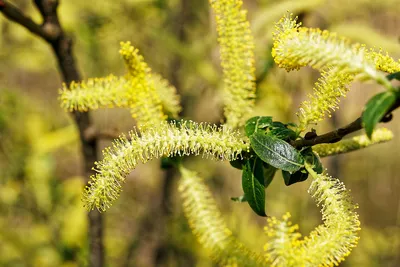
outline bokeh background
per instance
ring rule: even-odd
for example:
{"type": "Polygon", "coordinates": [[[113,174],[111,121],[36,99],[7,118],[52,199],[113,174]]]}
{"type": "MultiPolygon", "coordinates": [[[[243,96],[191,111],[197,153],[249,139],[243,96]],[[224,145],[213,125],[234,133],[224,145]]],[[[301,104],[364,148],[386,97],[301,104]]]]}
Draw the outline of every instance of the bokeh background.
{"type": "MultiPolygon", "coordinates": [[[[54,56],[46,44],[21,27],[0,16],[0,266],[69,266],[87,266],[87,216],[80,200],[84,182],[77,130],[68,114],[59,107],[58,94],[61,82],[54,56]]],[[[74,50],[79,69],[85,78],[104,76],[111,73],[118,75],[124,74],[124,65],[118,53],[120,41],[130,41],[139,49],[152,69],[167,78],[178,88],[185,109],[182,116],[193,120],[220,123],[222,119],[221,85],[222,81],[215,25],[207,0],[123,0],[119,1],[71,0],[60,2],[59,12],[63,26],[74,39],[74,50]]],[[[396,59],[400,57],[400,6],[397,0],[328,0],[292,1],[270,0],[244,0],[256,42],[257,87],[257,106],[254,115],[270,115],[278,120],[296,122],[296,109],[311,90],[319,74],[306,68],[296,72],[287,73],[273,65],[270,53],[274,22],[289,10],[299,16],[304,25],[327,29],[361,43],[388,51],[396,59]]],[[[121,197],[105,215],[105,241],[107,266],[214,266],[207,254],[195,240],[182,213],[175,178],[165,181],[159,160],[140,166],[130,174],[121,197]]],[[[400,266],[400,132],[399,113],[395,111],[393,121],[386,125],[396,134],[393,141],[356,152],[322,160],[332,176],[340,178],[352,192],[354,200],[358,203],[362,230],[359,245],[341,266],[400,266]]],[[[198,171],[207,181],[230,227],[242,241],[255,250],[262,251],[265,240],[263,233],[264,219],[255,215],[245,203],[234,203],[229,198],[241,195],[241,173],[226,163],[208,161],[200,158],[191,158],[186,162],[190,168],[198,171]]],[[[307,235],[321,220],[320,212],[307,193],[309,181],[286,187],[278,173],[267,191],[267,214],[279,217],[289,210],[303,234],[307,235]]],[[[359,116],[366,101],[382,88],[371,85],[354,82],[347,98],[342,100],[340,110],[325,122],[316,126],[317,132],[322,133],[346,124],[359,116]]],[[[118,133],[126,132],[136,125],[127,109],[91,111],[97,129],[118,133]]],[[[29,0],[14,0],[13,3],[40,23],[40,15],[29,0]]],[[[105,139],[101,141],[101,149],[110,144],[111,140],[105,139]]]]}

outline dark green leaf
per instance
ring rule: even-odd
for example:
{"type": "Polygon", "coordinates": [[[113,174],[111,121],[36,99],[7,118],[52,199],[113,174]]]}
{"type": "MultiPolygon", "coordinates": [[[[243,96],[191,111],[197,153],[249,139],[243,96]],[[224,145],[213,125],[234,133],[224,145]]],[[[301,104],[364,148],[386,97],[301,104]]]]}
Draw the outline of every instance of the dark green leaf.
{"type": "Polygon", "coordinates": [[[269,134],[274,136],[280,139],[290,140],[294,140],[296,137],[296,133],[292,130],[288,128],[284,127],[280,127],[278,128],[274,128],[269,131],[269,134]]]}
{"type": "Polygon", "coordinates": [[[250,206],[254,212],[261,216],[266,216],[265,211],[265,192],[263,172],[262,164],[261,160],[257,158],[258,159],[252,159],[248,160],[244,166],[243,170],[242,179],[242,187],[247,200],[250,206]]]}
{"type": "Polygon", "coordinates": [[[287,140],[292,140],[296,139],[296,132],[289,128],[288,129],[288,124],[285,124],[281,122],[272,122],[270,126],[267,128],[269,129],[268,134],[272,135],[280,139],[287,140]]]}
{"type": "Polygon", "coordinates": [[[308,177],[308,172],[304,169],[302,169],[292,174],[286,171],[283,171],[282,169],[282,174],[284,179],[285,185],[289,186],[290,185],[299,182],[305,181],[308,177]]]}
{"type": "Polygon", "coordinates": [[[276,168],[272,166],[267,163],[263,162],[264,180],[264,187],[267,188],[272,181],[273,179],[277,169],[276,168]]]}
{"type": "Polygon", "coordinates": [[[366,105],[364,111],[362,115],[362,120],[367,136],[371,138],[372,133],[377,123],[383,118],[386,113],[395,102],[396,100],[396,93],[392,91],[385,91],[387,92],[380,93],[371,98],[366,105]]]}
{"type": "Polygon", "coordinates": [[[161,160],[161,168],[164,169],[168,169],[172,168],[176,166],[182,161],[182,157],[176,156],[178,157],[162,157],[161,160]]]}
{"type": "Polygon", "coordinates": [[[323,168],[322,164],[318,155],[312,151],[311,147],[308,147],[308,148],[302,151],[301,153],[307,162],[312,165],[313,170],[317,173],[319,174],[323,172],[323,168]]]}
{"type": "Polygon", "coordinates": [[[264,129],[268,127],[272,122],[272,117],[268,116],[255,116],[257,117],[253,117],[248,120],[247,121],[245,125],[245,130],[246,136],[250,136],[254,133],[257,132],[258,129],[264,129]]]}
{"type": "Polygon", "coordinates": [[[241,159],[237,159],[233,161],[230,161],[230,165],[235,168],[241,170],[243,169],[243,165],[245,164],[245,160],[241,159]]]}
{"type": "Polygon", "coordinates": [[[397,79],[395,80],[400,80],[400,72],[396,72],[391,74],[390,74],[385,77],[389,80],[397,79]]]}
{"type": "Polygon", "coordinates": [[[284,141],[273,136],[263,134],[262,133],[257,132],[250,136],[250,142],[251,146],[256,154],[265,162],[275,167],[292,173],[298,170],[304,166],[304,159],[298,151],[288,143],[284,141]]]}
{"type": "Polygon", "coordinates": [[[231,200],[235,202],[244,203],[242,202],[247,202],[246,196],[244,195],[237,197],[231,197],[231,200]]]}

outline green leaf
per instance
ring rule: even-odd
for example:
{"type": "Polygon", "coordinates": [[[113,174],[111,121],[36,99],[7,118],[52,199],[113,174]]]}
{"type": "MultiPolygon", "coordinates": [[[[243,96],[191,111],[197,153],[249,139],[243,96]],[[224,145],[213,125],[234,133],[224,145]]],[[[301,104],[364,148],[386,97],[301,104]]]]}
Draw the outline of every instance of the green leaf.
{"type": "Polygon", "coordinates": [[[396,93],[392,91],[385,91],[387,92],[380,93],[371,98],[367,103],[365,107],[364,111],[362,115],[362,120],[367,136],[371,138],[372,133],[377,123],[383,118],[386,113],[395,102],[396,100],[396,93]]]}
{"type": "Polygon", "coordinates": [[[320,157],[314,152],[313,152],[311,147],[309,147],[307,148],[301,152],[301,153],[305,159],[312,167],[315,172],[319,174],[323,172],[324,169],[320,160],[320,157]]]}
{"type": "Polygon", "coordinates": [[[274,167],[264,162],[263,161],[263,165],[264,183],[264,187],[267,188],[272,181],[276,172],[277,169],[274,167]]]}
{"type": "Polygon", "coordinates": [[[162,157],[161,160],[161,168],[164,169],[169,169],[175,167],[181,163],[182,159],[182,157],[176,156],[174,157],[162,157]]]}
{"type": "Polygon", "coordinates": [[[250,143],[252,148],[257,155],[265,162],[275,167],[292,173],[295,172],[304,166],[304,159],[298,151],[288,143],[284,141],[273,136],[263,134],[262,133],[257,132],[250,136],[250,143]]]}
{"type": "Polygon", "coordinates": [[[395,80],[400,80],[400,72],[396,72],[391,74],[390,74],[385,77],[389,80],[397,79],[395,80]]]}
{"type": "Polygon", "coordinates": [[[296,133],[292,130],[288,128],[287,129],[285,125],[285,127],[273,128],[269,131],[269,134],[274,136],[280,139],[290,140],[294,140],[296,137],[296,133]]]}
{"type": "Polygon", "coordinates": [[[247,200],[250,206],[254,212],[261,216],[266,216],[265,209],[265,190],[264,183],[263,170],[262,163],[260,159],[256,158],[257,159],[252,159],[248,160],[244,166],[242,176],[242,187],[247,200]]]}
{"type": "Polygon", "coordinates": [[[272,122],[270,126],[268,128],[268,134],[272,135],[280,139],[287,140],[292,140],[296,139],[296,132],[289,128],[288,127],[289,124],[283,124],[285,123],[274,121],[276,122],[272,122]]]}
{"type": "Polygon", "coordinates": [[[288,186],[295,183],[305,181],[308,177],[308,172],[304,169],[302,167],[302,169],[292,174],[286,171],[283,171],[282,169],[282,174],[284,179],[285,185],[288,186]]]}
{"type": "Polygon", "coordinates": [[[267,128],[272,122],[272,117],[268,116],[255,116],[257,117],[253,117],[246,121],[245,128],[245,132],[248,137],[250,136],[258,130],[267,128]]]}
{"type": "Polygon", "coordinates": [[[244,195],[237,197],[231,197],[231,200],[235,202],[244,203],[242,202],[247,202],[246,196],[244,195]]]}
{"type": "Polygon", "coordinates": [[[235,168],[241,170],[243,169],[243,165],[245,164],[245,160],[241,159],[237,159],[233,161],[230,161],[230,165],[235,168]]]}

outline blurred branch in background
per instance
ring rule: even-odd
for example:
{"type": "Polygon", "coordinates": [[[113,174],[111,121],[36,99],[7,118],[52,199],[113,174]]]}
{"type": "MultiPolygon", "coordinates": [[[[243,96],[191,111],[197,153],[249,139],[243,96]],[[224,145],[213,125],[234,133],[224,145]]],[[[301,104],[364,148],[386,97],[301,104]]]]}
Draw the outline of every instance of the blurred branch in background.
{"type": "MultiPolygon", "coordinates": [[[[73,81],[77,81],[81,79],[73,55],[73,44],[71,38],[66,35],[59,21],[57,10],[59,1],[49,0],[35,0],[34,3],[38,9],[42,17],[43,21],[41,25],[37,24],[33,20],[26,16],[16,7],[4,0],[0,0],[0,11],[9,19],[27,29],[45,41],[51,46],[57,60],[61,74],[65,83],[69,84],[73,81]]],[[[92,168],[93,163],[97,160],[97,138],[95,137],[88,140],[85,137],[85,133],[91,126],[91,122],[88,113],[73,112],[73,117],[79,129],[81,143],[85,169],[85,177],[89,178],[89,176],[93,173],[92,168]]],[[[103,227],[102,216],[96,211],[89,212],[89,222],[90,256],[89,265],[93,267],[102,267],[104,263],[103,232],[103,227]]]]}

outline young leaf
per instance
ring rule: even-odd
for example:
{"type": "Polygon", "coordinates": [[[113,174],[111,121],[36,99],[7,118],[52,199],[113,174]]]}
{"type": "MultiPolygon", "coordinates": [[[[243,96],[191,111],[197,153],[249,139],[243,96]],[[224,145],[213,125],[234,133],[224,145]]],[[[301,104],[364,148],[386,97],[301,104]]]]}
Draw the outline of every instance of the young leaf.
{"type": "Polygon", "coordinates": [[[264,162],[263,161],[263,165],[264,181],[264,187],[267,188],[272,181],[276,172],[277,169],[274,167],[264,162]]]}
{"type": "Polygon", "coordinates": [[[242,202],[247,202],[246,196],[244,195],[237,197],[231,197],[231,200],[235,202],[244,203],[242,202]]]}
{"type": "Polygon", "coordinates": [[[274,136],[280,139],[287,140],[294,140],[296,137],[296,132],[288,128],[284,125],[282,128],[281,126],[272,128],[271,129],[269,132],[269,134],[274,136]]]}
{"type": "Polygon", "coordinates": [[[362,121],[367,135],[370,139],[375,126],[384,116],[389,109],[394,103],[396,100],[396,93],[392,91],[385,91],[387,92],[380,93],[371,98],[366,105],[364,111],[362,115],[362,121]]]}
{"type": "Polygon", "coordinates": [[[304,169],[302,167],[302,169],[292,174],[286,171],[283,171],[282,169],[282,174],[284,179],[285,185],[288,186],[295,183],[305,181],[308,177],[308,172],[304,169]]]}
{"type": "Polygon", "coordinates": [[[295,172],[304,166],[304,159],[298,151],[288,143],[284,141],[273,136],[263,134],[258,132],[257,132],[250,136],[250,144],[255,153],[265,162],[275,167],[292,173],[295,172]]]}
{"type": "Polygon", "coordinates": [[[243,168],[242,179],[242,187],[247,200],[250,206],[254,212],[261,216],[266,216],[265,209],[265,192],[263,171],[262,164],[261,160],[257,158],[258,159],[251,159],[247,161],[243,168]]]}
{"type": "Polygon", "coordinates": [[[230,161],[230,165],[235,168],[241,170],[243,169],[243,164],[244,166],[245,162],[243,159],[237,159],[233,161],[230,161]]]}
{"type": "Polygon", "coordinates": [[[271,125],[272,121],[272,117],[268,116],[255,116],[257,117],[253,117],[246,121],[245,128],[245,132],[248,137],[252,135],[253,133],[257,132],[258,129],[264,129],[271,125]]]}

